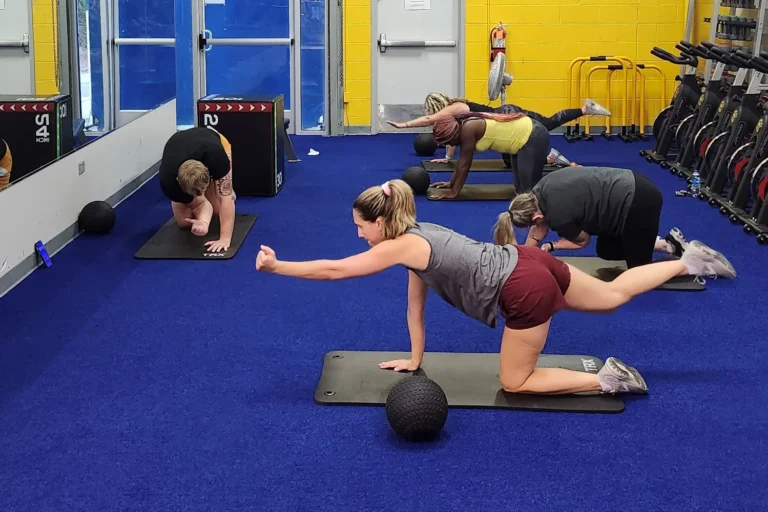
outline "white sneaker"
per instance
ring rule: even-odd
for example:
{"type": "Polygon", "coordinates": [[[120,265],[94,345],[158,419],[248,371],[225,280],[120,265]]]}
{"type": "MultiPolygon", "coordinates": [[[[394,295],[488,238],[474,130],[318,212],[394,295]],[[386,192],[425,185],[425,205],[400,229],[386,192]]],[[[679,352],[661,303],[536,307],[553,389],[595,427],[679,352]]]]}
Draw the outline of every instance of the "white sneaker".
{"type": "Polygon", "coordinates": [[[585,115],[600,116],[610,116],[611,112],[607,109],[594,101],[590,99],[586,99],[584,107],[585,115]]]}
{"type": "Polygon", "coordinates": [[[570,160],[557,150],[552,148],[547,158],[547,163],[550,165],[556,165],[559,167],[567,167],[571,165],[570,160]]]}
{"type": "Polygon", "coordinates": [[[721,276],[731,279],[735,278],[737,274],[735,269],[725,256],[711,248],[702,242],[697,240],[693,240],[688,244],[681,258],[689,273],[698,277],[714,277],[721,276]]]}

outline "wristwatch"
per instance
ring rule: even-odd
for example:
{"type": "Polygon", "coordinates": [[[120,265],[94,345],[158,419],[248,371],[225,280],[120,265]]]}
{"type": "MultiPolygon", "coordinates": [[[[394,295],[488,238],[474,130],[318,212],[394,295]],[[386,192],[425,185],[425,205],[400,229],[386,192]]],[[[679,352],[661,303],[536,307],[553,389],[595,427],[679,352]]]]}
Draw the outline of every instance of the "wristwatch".
{"type": "Polygon", "coordinates": [[[554,252],[556,250],[555,243],[551,241],[548,241],[550,242],[546,242],[550,245],[550,252],[554,252]]]}

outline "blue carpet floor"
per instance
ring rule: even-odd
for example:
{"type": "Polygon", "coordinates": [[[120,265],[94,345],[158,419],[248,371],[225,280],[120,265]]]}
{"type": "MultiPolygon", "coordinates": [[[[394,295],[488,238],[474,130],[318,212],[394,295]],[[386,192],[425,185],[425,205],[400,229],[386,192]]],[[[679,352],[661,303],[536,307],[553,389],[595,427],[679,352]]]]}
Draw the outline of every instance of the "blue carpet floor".
{"type": "MultiPolygon", "coordinates": [[[[569,144],[554,136],[552,144],[578,163],[629,167],[649,175],[664,192],[663,230],[678,226],[689,240],[699,238],[728,255],[740,273],[736,281],[713,280],[704,293],[650,292],[607,317],[565,312],[555,318],[545,353],[615,355],[641,369],[652,390],[648,396],[628,400],[625,412],[613,415],[451,409],[442,437],[432,444],[410,445],[393,436],[380,407],[323,407],[312,401],[324,354],[331,350],[410,350],[405,318],[406,271],[396,268],[372,277],[340,282],[304,281],[255,272],[254,261],[260,244],[270,245],[282,259],[340,258],[367,249],[352,223],[351,202],[366,187],[400,175],[405,166],[418,164],[409,135],[294,139],[303,162],[287,165],[285,189],[275,198],[238,198],[238,210],[260,216],[236,258],[228,261],[138,261],[132,255],[171,215],[155,178],[118,207],[115,231],[104,237],[81,236],[54,257],[54,267],[37,271],[0,301],[0,511],[205,511],[522,510],[764,510],[768,489],[768,402],[763,384],[767,357],[765,323],[766,250],[700,200],[673,195],[685,183],[636,155],[651,143],[629,144],[599,140],[569,144]],[[307,157],[310,146],[321,154],[307,157]]],[[[431,293],[427,308],[427,351],[497,352],[501,334],[465,317],[431,293]]],[[[504,202],[431,203],[421,196],[416,203],[420,220],[441,223],[478,239],[489,240],[496,215],[507,207],[504,202]]],[[[472,173],[468,182],[512,181],[510,173],[472,173]]],[[[579,254],[594,255],[594,244],[579,254]]]]}

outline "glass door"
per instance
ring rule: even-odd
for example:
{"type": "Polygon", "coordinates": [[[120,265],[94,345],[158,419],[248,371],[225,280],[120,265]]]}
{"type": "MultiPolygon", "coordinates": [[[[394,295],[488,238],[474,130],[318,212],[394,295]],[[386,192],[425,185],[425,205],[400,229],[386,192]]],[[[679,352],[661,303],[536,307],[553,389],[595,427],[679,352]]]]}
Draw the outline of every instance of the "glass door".
{"type": "Polygon", "coordinates": [[[294,131],[294,103],[295,91],[293,79],[294,59],[293,17],[292,0],[198,0],[198,57],[195,61],[197,79],[195,97],[199,98],[214,94],[231,97],[251,95],[284,95],[285,119],[291,119],[290,132],[294,131]]]}
{"type": "Polygon", "coordinates": [[[109,57],[113,61],[111,67],[112,79],[107,82],[113,85],[111,91],[114,120],[112,127],[121,126],[175,97],[176,91],[174,0],[110,0],[107,4],[114,11],[109,13],[111,49],[109,57]]]}

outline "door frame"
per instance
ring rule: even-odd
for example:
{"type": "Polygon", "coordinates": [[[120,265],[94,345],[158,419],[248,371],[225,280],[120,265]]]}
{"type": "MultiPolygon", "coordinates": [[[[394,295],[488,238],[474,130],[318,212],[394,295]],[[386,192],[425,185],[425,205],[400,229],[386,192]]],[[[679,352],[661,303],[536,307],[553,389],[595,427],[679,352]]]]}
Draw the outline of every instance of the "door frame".
{"type": "MultiPolygon", "coordinates": [[[[296,53],[296,27],[300,20],[296,20],[296,7],[300,0],[289,0],[289,34],[287,38],[227,38],[217,37],[213,34],[212,40],[221,39],[221,41],[212,46],[231,46],[235,45],[256,46],[284,44],[285,39],[290,39],[289,48],[289,88],[291,99],[291,108],[284,111],[284,119],[290,119],[289,134],[296,134],[296,105],[300,104],[300,98],[297,102],[296,87],[297,78],[296,67],[297,62],[296,53]],[[252,41],[249,43],[234,43],[233,39],[246,39],[252,41]],[[263,42],[255,42],[259,39],[263,42]]],[[[206,0],[192,0],[191,24],[192,28],[193,74],[193,101],[194,125],[198,127],[197,101],[209,94],[207,90],[206,75],[206,48],[200,48],[200,38],[206,38],[205,17],[206,0]]]]}
{"type": "MultiPolygon", "coordinates": [[[[378,69],[377,62],[379,51],[377,42],[379,38],[378,25],[378,3],[371,2],[371,68],[370,72],[371,78],[371,126],[370,134],[375,135],[379,133],[378,128],[378,69]]],[[[466,23],[466,0],[458,0],[459,6],[458,20],[459,26],[457,45],[458,49],[458,57],[459,61],[457,78],[459,82],[458,93],[458,97],[463,97],[465,92],[465,71],[466,59],[465,55],[466,23]]]]}

